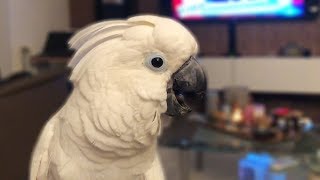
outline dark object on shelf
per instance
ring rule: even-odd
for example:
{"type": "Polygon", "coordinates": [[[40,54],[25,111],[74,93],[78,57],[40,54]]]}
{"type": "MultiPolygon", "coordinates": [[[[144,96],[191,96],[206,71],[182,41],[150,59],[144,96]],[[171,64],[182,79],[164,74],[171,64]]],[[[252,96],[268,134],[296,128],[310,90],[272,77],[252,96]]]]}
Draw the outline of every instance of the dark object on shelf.
{"type": "Polygon", "coordinates": [[[275,137],[275,133],[269,130],[254,130],[253,132],[253,136],[255,140],[262,141],[267,141],[274,138],[275,137]]]}
{"type": "Polygon", "coordinates": [[[137,0],[96,0],[96,20],[100,20],[114,18],[127,18],[127,17],[138,13],[137,0]]]}
{"type": "Polygon", "coordinates": [[[281,56],[299,57],[307,57],[311,56],[311,53],[309,49],[303,47],[298,45],[299,44],[293,43],[288,43],[288,44],[284,46],[280,49],[278,54],[281,56]]]}
{"type": "Polygon", "coordinates": [[[37,68],[39,70],[43,70],[54,67],[55,68],[65,68],[67,63],[71,57],[74,52],[74,51],[69,48],[68,43],[69,40],[73,34],[72,32],[49,32],[47,36],[47,40],[42,52],[39,54],[31,58],[31,64],[37,68]]]}
{"type": "Polygon", "coordinates": [[[71,37],[74,34],[70,32],[50,32],[48,33],[46,43],[43,50],[40,55],[41,56],[47,56],[70,57],[73,53],[73,52],[70,48],[69,50],[68,42],[71,37]]]}

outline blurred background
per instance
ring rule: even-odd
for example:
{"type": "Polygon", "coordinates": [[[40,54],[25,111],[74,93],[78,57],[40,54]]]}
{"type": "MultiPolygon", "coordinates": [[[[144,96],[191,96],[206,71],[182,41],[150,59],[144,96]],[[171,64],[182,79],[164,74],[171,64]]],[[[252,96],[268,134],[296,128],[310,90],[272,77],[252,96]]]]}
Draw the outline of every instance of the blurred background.
{"type": "Polygon", "coordinates": [[[20,180],[28,178],[28,169],[31,152],[41,128],[53,113],[61,106],[72,90],[72,86],[68,79],[70,72],[66,65],[74,52],[68,49],[67,42],[74,32],[87,25],[107,19],[124,18],[137,14],[157,14],[172,17],[183,23],[194,33],[200,45],[199,62],[205,69],[208,81],[207,96],[203,99],[197,100],[192,93],[185,94],[196,110],[188,116],[166,120],[163,136],[159,140],[161,157],[168,180],[183,179],[227,179],[259,180],[288,179],[320,179],[320,160],[318,123],[320,123],[320,20],[317,16],[319,9],[319,2],[314,0],[271,1],[259,0],[199,0],[195,1],[181,0],[84,0],[80,1],[72,0],[1,0],[0,5],[0,116],[1,123],[0,132],[1,147],[0,154],[0,179],[20,180]]]}

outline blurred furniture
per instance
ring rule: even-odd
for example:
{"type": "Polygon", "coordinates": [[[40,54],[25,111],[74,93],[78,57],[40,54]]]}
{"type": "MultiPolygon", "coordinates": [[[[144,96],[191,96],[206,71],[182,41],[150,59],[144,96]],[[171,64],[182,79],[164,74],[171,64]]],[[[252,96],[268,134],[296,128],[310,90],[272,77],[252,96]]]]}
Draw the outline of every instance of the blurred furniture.
{"type": "Polygon", "coordinates": [[[7,180],[17,180],[28,179],[29,164],[32,150],[41,129],[49,118],[62,104],[70,92],[70,88],[67,81],[68,71],[64,69],[62,70],[54,70],[40,73],[39,75],[33,76],[23,76],[7,82],[0,85],[0,120],[2,124],[0,130],[0,140],[1,144],[0,153],[0,167],[1,171],[0,175],[0,179],[7,180]]]}
{"type": "Polygon", "coordinates": [[[236,58],[214,57],[204,57],[199,60],[206,72],[208,80],[208,89],[220,91],[225,89],[225,87],[236,86],[244,86],[249,88],[255,101],[265,104],[268,109],[275,107],[284,106],[296,108],[303,110],[303,111],[315,120],[320,120],[320,114],[318,108],[320,105],[320,83],[317,81],[320,74],[318,67],[320,67],[320,57],[304,58],[262,57],[244,57],[236,58]]]}
{"type": "Polygon", "coordinates": [[[63,57],[45,56],[33,56],[31,60],[33,66],[39,71],[45,71],[50,68],[64,69],[66,67],[67,63],[70,59],[70,57],[63,57]]]}
{"type": "Polygon", "coordinates": [[[22,72],[15,73],[9,76],[10,77],[1,78],[0,76],[0,86],[4,84],[6,84],[17,80],[23,78],[27,78],[32,76],[32,73],[24,71],[20,71],[22,72]]]}
{"type": "MultiPolygon", "coordinates": [[[[305,179],[310,171],[312,170],[305,167],[306,166],[305,157],[312,156],[319,147],[319,134],[315,132],[309,134],[305,134],[299,141],[295,142],[291,141],[279,143],[267,143],[255,141],[249,141],[245,139],[214,130],[204,123],[190,122],[187,117],[186,119],[179,119],[173,120],[172,124],[169,128],[165,129],[160,140],[160,145],[171,148],[178,149],[179,151],[180,178],[184,180],[191,179],[188,175],[189,169],[195,166],[198,171],[202,171],[204,164],[204,160],[203,153],[219,153],[223,154],[228,153],[233,154],[237,153],[258,152],[267,152],[277,156],[289,156],[299,161],[299,166],[298,171],[290,175],[287,179],[296,180],[305,179]],[[195,155],[195,164],[191,164],[190,158],[191,154],[195,155]],[[304,143],[308,142],[308,144],[304,143]]],[[[229,172],[233,174],[238,172],[229,172]]]]}
{"type": "Polygon", "coordinates": [[[41,71],[42,70],[46,70],[49,68],[57,68],[64,69],[67,63],[71,57],[74,52],[69,47],[68,42],[71,37],[74,34],[71,32],[49,32],[47,36],[47,39],[42,52],[31,59],[31,64],[41,71]]]}
{"type": "Polygon", "coordinates": [[[248,87],[251,91],[258,92],[290,93],[316,94],[320,94],[320,85],[318,77],[320,77],[320,72],[318,67],[320,67],[320,57],[304,58],[299,58],[267,57],[244,57],[236,58],[214,57],[204,57],[199,59],[207,73],[208,81],[208,89],[222,89],[227,86],[239,85],[248,87]]]}

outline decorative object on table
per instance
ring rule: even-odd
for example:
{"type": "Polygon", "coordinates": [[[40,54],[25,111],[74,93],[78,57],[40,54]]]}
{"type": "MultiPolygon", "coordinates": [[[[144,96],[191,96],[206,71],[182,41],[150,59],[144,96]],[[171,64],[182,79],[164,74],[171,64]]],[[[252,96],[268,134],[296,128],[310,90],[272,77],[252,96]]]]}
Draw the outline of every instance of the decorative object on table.
{"type": "Polygon", "coordinates": [[[46,124],[34,149],[31,166],[30,180],[63,179],[74,180],[103,179],[126,180],[163,180],[164,178],[157,151],[157,139],[161,132],[160,114],[165,113],[172,116],[188,114],[192,109],[184,99],[185,91],[203,95],[206,90],[206,81],[204,73],[201,67],[193,56],[197,53],[198,47],[197,42],[189,31],[176,21],[166,18],[150,15],[133,17],[127,20],[105,21],[87,27],[76,34],[70,41],[71,47],[78,50],[69,64],[73,70],[70,78],[74,85],[73,91],[65,104],[46,124]]]}
{"type": "Polygon", "coordinates": [[[29,47],[25,46],[21,48],[21,62],[23,71],[24,71],[33,75],[37,74],[37,70],[33,65],[32,67],[31,60],[31,51],[29,47]]]}
{"type": "Polygon", "coordinates": [[[276,158],[267,153],[248,153],[246,156],[239,160],[238,165],[238,172],[239,180],[290,180],[291,176],[290,168],[291,169],[296,167],[299,165],[298,161],[290,157],[282,157],[276,158]]]}
{"type": "Polygon", "coordinates": [[[287,107],[278,107],[273,109],[269,109],[263,104],[255,102],[250,96],[250,94],[244,93],[243,87],[241,90],[237,91],[228,89],[228,91],[223,94],[223,100],[214,100],[217,102],[221,102],[214,109],[210,110],[211,114],[211,126],[216,129],[241,137],[252,140],[256,140],[268,142],[279,142],[289,140],[296,141],[303,134],[313,129],[313,121],[300,110],[287,107]],[[244,101],[240,94],[245,96],[244,101]],[[239,94],[236,92],[242,92],[239,94]]]}
{"type": "Polygon", "coordinates": [[[293,42],[290,42],[285,45],[286,46],[281,47],[278,53],[281,56],[299,57],[307,57],[311,56],[311,51],[308,49],[299,45],[298,44],[293,42]]]}
{"type": "Polygon", "coordinates": [[[285,107],[278,107],[280,108],[276,108],[272,111],[273,123],[273,127],[280,129],[284,135],[290,136],[294,136],[297,134],[310,131],[313,127],[313,121],[308,117],[306,117],[302,111],[285,107]]]}
{"type": "Polygon", "coordinates": [[[238,164],[238,170],[239,180],[270,180],[268,179],[267,179],[269,175],[270,169],[271,164],[274,162],[274,158],[268,154],[267,154],[248,153],[244,158],[240,159],[240,160],[238,164]]]}

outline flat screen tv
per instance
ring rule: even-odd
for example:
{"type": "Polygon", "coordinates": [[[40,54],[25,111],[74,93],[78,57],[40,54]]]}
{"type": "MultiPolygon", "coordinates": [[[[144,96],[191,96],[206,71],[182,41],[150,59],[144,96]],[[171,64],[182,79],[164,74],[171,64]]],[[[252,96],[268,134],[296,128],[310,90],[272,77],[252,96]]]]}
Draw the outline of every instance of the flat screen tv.
{"type": "Polygon", "coordinates": [[[318,6],[319,2],[318,0],[164,0],[167,2],[164,5],[166,9],[166,13],[182,21],[194,21],[213,20],[218,21],[239,20],[237,21],[246,20],[258,20],[262,19],[269,20],[294,19],[312,19],[316,17],[319,10],[318,6]]]}

